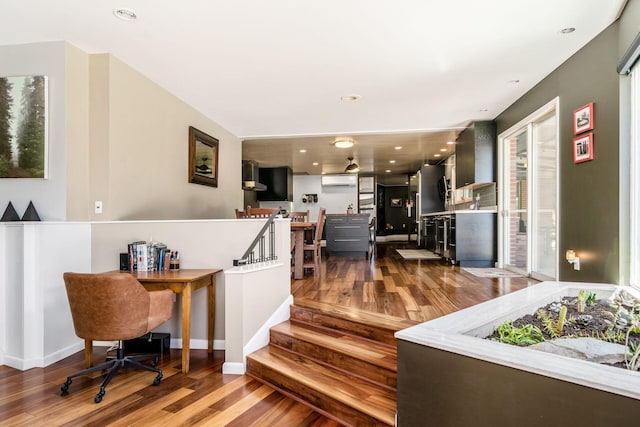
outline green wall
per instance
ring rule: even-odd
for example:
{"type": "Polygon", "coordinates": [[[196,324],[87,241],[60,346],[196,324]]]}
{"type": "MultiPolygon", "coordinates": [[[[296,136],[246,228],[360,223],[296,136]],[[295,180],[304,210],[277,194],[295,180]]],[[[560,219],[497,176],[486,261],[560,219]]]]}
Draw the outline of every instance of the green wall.
{"type": "Polygon", "coordinates": [[[617,73],[619,34],[619,22],[615,22],[518,100],[496,118],[498,134],[503,132],[556,97],[559,97],[559,199],[559,237],[558,242],[559,280],[616,283],[620,283],[619,222],[619,139],[620,77],[617,73]],[[578,164],[573,163],[572,143],[573,139],[572,114],[575,109],[590,102],[594,102],[594,160],[578,164]],[[574,249],[581,258],[581,271],[574,271],[572,266],[563,259],[566,249],[574,249]]]}

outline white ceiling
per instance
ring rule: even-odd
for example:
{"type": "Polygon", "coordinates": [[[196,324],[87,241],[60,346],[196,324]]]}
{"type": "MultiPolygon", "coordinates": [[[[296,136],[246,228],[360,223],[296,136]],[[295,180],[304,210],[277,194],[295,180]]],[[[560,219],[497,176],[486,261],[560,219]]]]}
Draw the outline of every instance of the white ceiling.
{"type": "Polygon", "coordinates": [[[257,160],[264,165],[291,165],[295,172],[319,173],[310,162],[319,161],[322,172],[341,172],[348,163],[346,157],[352,153],[364,171],[385,172],[395,145],[404,146],[394,169],[413,168],[428,159],[473,120],[492,119],[616,19],[626,0],[226,0],[188,0],[177,2],[162,0],[56,0],[0,0],[0,45],[65,40],[90,53],[110,52],[246,141],[243,157],[257,160]],[[329,145],[335,135],[356,135],[357,144],[353,150],[337,150],[329,145]],[[126,22],[113,17],[114,8],[129,8],[139,16],[135,22],[126,22]],[[300,145],[319,146],[303,160],[298,160],[300,145]],[[339,97],[355,93],[362,97],[356,102],[343,102],[339,97]],[[577,31],[563,36],[559,30],[574,26],[577,31]]]}

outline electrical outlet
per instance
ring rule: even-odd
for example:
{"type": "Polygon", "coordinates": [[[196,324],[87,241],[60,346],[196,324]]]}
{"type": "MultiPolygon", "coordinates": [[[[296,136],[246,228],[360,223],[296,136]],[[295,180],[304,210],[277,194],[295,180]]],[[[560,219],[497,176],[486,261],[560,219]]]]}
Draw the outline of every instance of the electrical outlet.
{"type": "Polygon", "coordinates": [[[94,208],[94,213],[97,214],[102,214],[103,212],[103,208],[102,201],[95,201],[94,208]]]}

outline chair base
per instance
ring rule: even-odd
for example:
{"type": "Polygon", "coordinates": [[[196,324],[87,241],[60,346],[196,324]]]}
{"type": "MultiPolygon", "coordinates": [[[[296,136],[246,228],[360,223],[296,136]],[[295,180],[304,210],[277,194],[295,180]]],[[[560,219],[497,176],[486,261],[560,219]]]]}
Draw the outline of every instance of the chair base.
{"type": "Polygon", "coordinates": [[[134,356],[124,356],[124,350],[121,344],[117,350],[116,358],[108,361],[100,365],[83,370],[68,376],[66,381],[61,387],[61,396],[68,395],[68,389],[72,382],[72,378],[87,375],[94,372],[101,371],[109,371],[106,375],[104,380],[99,390],[94,399],[94,403],[100,403],[106,392],[106,387],[114,376],[123,368],[128,367],[154,372],[157,374],[152,385],[159,385],[163,377],[162,371],[154,367],[157,362],[158,356],[153,354],[134,356]],[[151,366],[140,363],[140,361],[149,359],[154,358],[151,366]]]}

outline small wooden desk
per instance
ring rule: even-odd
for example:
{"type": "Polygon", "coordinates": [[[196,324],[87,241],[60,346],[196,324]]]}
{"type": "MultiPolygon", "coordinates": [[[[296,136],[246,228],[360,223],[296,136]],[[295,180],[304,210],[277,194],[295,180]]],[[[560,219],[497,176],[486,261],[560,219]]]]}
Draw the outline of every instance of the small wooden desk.
{"type": "MultiPolygon", "coordinates": [[[[222,271],[222,269],[184,269],[155,272],[126,272],[114,271],[113,274],[131,274],[149,291],[169,289],[178,294],[182,294],[182,372],[186,374],[189,370],[190,350],[191,310],[191,298],[192,292],[204,287],[208,287],[208,317],[207,321],[208,333],[208,353],[213,352],[214,329],[215,323],[215,296],[216,274],[222,271]]],[[[91,367],[92,340],[85,340],[85,364],[91,367]]]]}
{"type": "Polygon", "coordinates": [[[304,262],[304,247],[303,249],[305,231],[314,229],[314,223],[308,222],[291,222],[291,229],[294,234],[295,243],[294,250],[294,279],[302,279],[304,276],[304,270],[303,266],[304,262]]]}

